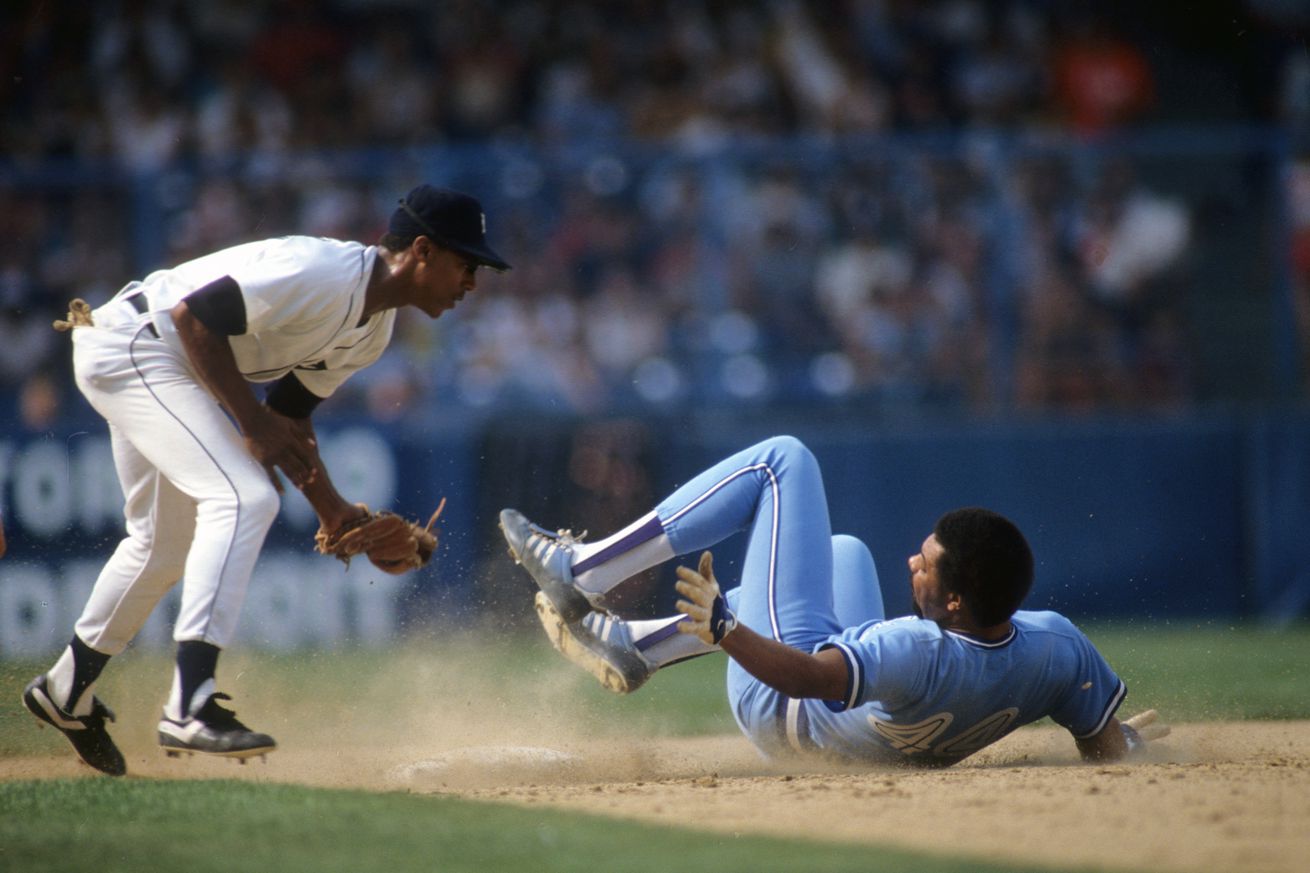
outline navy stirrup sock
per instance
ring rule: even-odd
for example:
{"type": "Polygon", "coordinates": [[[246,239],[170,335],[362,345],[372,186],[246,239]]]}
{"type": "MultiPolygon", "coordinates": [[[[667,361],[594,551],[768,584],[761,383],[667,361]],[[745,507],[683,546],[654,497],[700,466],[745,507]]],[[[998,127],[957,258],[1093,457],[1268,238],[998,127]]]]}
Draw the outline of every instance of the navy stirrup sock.
{"type": "Polygon", "coordinates": [[[214,677],[220,648],[212,644],[200,641],[183,641],[178,644],[177,665],[181,696],[180,700],[181,715],[186,718],[192,707],[192,698],[201,685],[214,677]]]}
{"type": "Polygon", "coordinates": [[[69,642],[73,657],[74,673],[68,699],[64,706],[66,712],[72,713],[84,692],[97,680],[111,656],[92,649],[75,634],[69,642]]]}

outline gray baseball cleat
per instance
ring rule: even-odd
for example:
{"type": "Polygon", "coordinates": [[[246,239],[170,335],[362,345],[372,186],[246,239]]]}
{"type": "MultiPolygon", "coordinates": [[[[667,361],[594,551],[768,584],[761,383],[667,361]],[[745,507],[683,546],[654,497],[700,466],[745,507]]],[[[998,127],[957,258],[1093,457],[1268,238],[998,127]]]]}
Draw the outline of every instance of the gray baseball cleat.
{"type": "Polygon", "coordinates": [[[508,545],[511,556],[527,570],[543,593],[549,598],[557,613],[567,622],[577,622],[593,610],[604,610],[599,597],[583,591],[574,583],[571,566],[574,552],[573,546],[582,539],[563,529],[553,533],[532,523],[517,510],[507,508],[500,512],[500,527],[508,545]]]}
{"type": "Polygon", "coordinates": [[[534,595],[534,604],[539,619],[555,649],[570,661],[595,676],[606,689],[619,694],[632,693],[644,683],[659,668],[643,656],[633,643],[625,621],[596,612],[590,612],[579,622],[567,622],[543,591],[534,595]]]}
{"type": "Polygon", "coordinates": [[[217,700],[231,700],[228,694],[216,693],[206,698],[204,704],[190,716],[179,721],[164,716],[158,724],[158,740],[168,757],[177,757],[184,753],[200,753],[235,758],[244,764],[246,758],[257,755],[264,755],[276,749],[276,744],[271,736],[251,730],[238,720],[233,712],[218,705],[217,700]]]}
{"type": "Polygon", "coordinates": [[[114,713],[98,699],[93,697],[91,713],[84,716],[74,716],[57,705],[51,697],[48,689],[47,678],[44,674],[33,679],[25,688],[22,699],[26,708],[43,723],[51,725],[64,734],[82,760],[94,769],[112,776],[123,776],[126,772],[125,760],[105,728],[105,721],[115,721],[114,713]]]}

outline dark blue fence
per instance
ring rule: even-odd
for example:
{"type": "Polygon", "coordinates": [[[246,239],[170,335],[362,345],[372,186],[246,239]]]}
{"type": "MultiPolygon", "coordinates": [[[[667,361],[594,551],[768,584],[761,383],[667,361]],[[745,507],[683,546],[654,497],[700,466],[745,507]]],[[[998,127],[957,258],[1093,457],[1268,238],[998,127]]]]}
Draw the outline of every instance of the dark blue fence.
{"type": "MultiPolygon", "coordinates": [[[[1037,562],[1037,580],[1028,605],[1053,608],[1078,616],[1136,617],[1156,621],[1185,616],[1241,616],[1255,612],[1249,598],[1251,558],[1243,505],[1247,488],[1242,429],[1235,421],[1185,421],[1165,423],[1109,422],[1092,425],[971,426],[835,437],[816,426],[807,437],[824,467],[834,527],[867,540],[881,572],[888,609],[903,614],[909,610],[906,558],[915,553],[941,513],[958,506],[982,505],[1011,516],[1029,536],[1037,562]]],[[[723,450],[734,439],[729,435],[704,448],[723,450]]],[[[703,457],[706,450],[699,447],[688,455],[703,457]]]]}

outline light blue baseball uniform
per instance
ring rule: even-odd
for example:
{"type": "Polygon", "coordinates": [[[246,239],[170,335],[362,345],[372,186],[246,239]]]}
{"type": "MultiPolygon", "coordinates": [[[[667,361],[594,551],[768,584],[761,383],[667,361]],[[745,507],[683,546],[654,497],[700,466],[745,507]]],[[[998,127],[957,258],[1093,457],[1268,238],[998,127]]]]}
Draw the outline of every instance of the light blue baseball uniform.
{"type": "Polygon", "coordinates": [[[684,484],[657,507],[656,514],[675,554],[695,554],[742,530],[748,538],[740,585],[726,595],[739,619],[755,631],[807,652],[836,647],[846,660],[850,681],[844,701],[796,700],[783,696],[730,660],[727,685],[731,707],[741,729],[763,752],[812,751],[845,759],[935,765],[953,764],[1020,726],[1048,716],[1082,739],[1100,732],[1125,698],[1126,687],[1090,642],[1069,620],[1053,612],[1016,612],[1012,633],[1002,640],[986,641],[941,628],[934,622],[911,617],[883,621],[882,598],[872,556],[860,540],[831,534],[825,494],[816,458],[802,443],[791,437],[775,437],[729,457],[684,484]]]}

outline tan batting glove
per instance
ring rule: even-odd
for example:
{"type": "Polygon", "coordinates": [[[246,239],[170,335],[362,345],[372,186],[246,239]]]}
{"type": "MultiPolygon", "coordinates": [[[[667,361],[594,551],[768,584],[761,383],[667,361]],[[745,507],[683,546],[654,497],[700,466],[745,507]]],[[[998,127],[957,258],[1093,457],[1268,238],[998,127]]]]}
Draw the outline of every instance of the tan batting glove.
{"type": "Polygon", "coordinates": [[[1168,725],[1158,721],[1158,711],[1151,709],[1126,719],[1120,723],[1130,754],[1144,750],[1150,742],[1163,738],[1170,734],[1171,730],[1168,725]]]}
{"type": "Polygon", "coordinates": [[[677,626],[680,632],[694,634],[707,644],[716,645],[737,627],[738,620],[729,608],[713,574],[711,552],[705,551],[700,558],[698,572],[686,567],[678,567],[676,571],[679,580],[676,584],[676,590],[686,599],[679,599],[674,607],[687,616],[689,620],[680,622],[677,626]]]}

